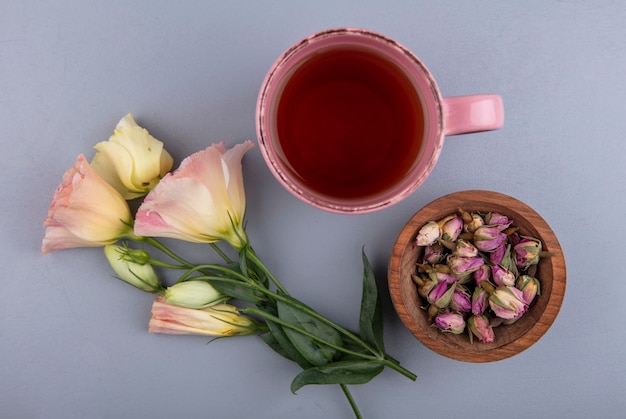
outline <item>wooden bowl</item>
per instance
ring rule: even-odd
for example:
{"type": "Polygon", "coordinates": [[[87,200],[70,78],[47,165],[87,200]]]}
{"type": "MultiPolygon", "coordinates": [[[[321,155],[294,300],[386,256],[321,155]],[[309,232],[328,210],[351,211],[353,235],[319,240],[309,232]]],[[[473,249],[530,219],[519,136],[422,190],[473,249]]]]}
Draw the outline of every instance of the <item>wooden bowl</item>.
{"type": "Polygon", "coordinates": [[[434,201],[415,213],[401,231],[394,245],[388,269],[389,289],[394,306],[401,320],[414,336],[430,349],[444,356],[461,361],[478,363],[497,361],[516,355],[531,346],[543,336],[555,320],[562,304],[566,286],[566,266],[561,247],[554,233],[541,216],[523,202],[503,194],[489,191],[473,190],[449,194],[434,201]],[[415,272],[415,264],[422,249],[416,245],[415,240],[419,229],[429,221],[436,221],[460,209],[470,212],[498,212],[509,217],[519,228],[520,234],[535,237],[543,242],[543,250],[556,255],[540,259],[535,275],[541,282],[541,294],[536,297],[525,314],[516,323],[495,327],[495,342],[482,343],[475,339],[471,344],[467,332],[457,335],[443,332],[432,325],[426,312],[421,308],[424,304],[411,277],[415,272]]]}

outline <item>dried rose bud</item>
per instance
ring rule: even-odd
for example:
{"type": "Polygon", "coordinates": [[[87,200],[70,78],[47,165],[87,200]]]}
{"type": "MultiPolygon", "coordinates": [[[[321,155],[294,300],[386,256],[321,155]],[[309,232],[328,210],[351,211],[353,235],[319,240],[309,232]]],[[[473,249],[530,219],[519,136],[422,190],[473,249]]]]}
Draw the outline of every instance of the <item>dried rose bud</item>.
{"type": "Polygon", "coordinates": [[[417,289],[418,293],[422,298],[426,298],[430,292],[434,287],[438,283],[431,279],[427,276],[419,275],[412,275],[413,282],[417,285],[417,289]]]}
{"type": "Polygon", "coordinates": [[[522,270],[526,270],[530,266],[538,263],[540,259],[540,255],[542,251],[542,245],[540,240],[534,238],[522,236],[520,241],[514,247],[515,258],[517,266],[522,270]]]}
{"type": "Polygon", "coordinates": [[[491,269],[489,265],[485,264],[483,264],[483,265],[473,272],[473,277],[477,286],[480,286],[481,281],[488,281],[491,277],[491,269]]]}
{"type": "Polygon", "coordinates": [[[432,265],[434,265],[442,261],[446,254],[444,246],[440,243],[434,243],[425,247],[423,257],[424,261],[432,265]]]}
{"type": "Polygon", "coordinates": [[[463,220],[460,215],[452,214],[438,221],[441,233],[441,239],[453,242],[456,241],[463,228],[463,220]]]}
{"type": "Polygon", "coordinates": [[[534,277],[527,275],[521,275],[517,280],[516,284],[516,288],[522,291],[524,299],[528,305],[531,303],[537,295],[540,295],[540,283],[538,279],[534,277]]]}
{"type": "Polygon", "coordinates": [[[485,343],[493,342],[495,338],[494,332],[492,327],[489,321],[486,316],[482,315],[475,315],[468,318],[467,325],[470,332],[470,336],[476,336],[480,342],[485,343]]]}
{"type": "Polygon", "coordinates": [[[454,290],[457,287],[453,283],[449,288],[447,282],[441,282],[434,287],[428,295],[427,300],[430,304],[437,306],[439,308],[444,308],[448,307],[451,301],[454,290]]]}
{"type": "Polygon", "coordinates": [[[453,254],[457,256],[466,257],[474,257],[478,255],[478,250],[472,243],[468,241],[463,239],[459,239],[456,243],[455,250],[454,248],[453,254]]]}
{"type": "Polygon", "coordinates": [[[434,325],[440,329],[445,332],[449,332],[454,334],[458,334],[462,333],[465,329],[465,321],[462,315],[452,312],[447,313],[443,313],[436,316],[434,320],[434,325]]]}
{"type": "Polygon", "coordinates": [[[454,283],[459,282],[460,278],[459,276],[456,276],[449,272],[434,272],[434,278],[436,278],[437,282],[445,282],[449,284],[453,284],[454,283]]]}
{"type": "Polygon", "coordinates": [[[465,232],[472,233],[479,227],[485,224],[483,218],[478,214],[474,213],[462,212],[461,214],[464,224],[463,228],[465,232]]]}
{"type": "Polygon", "coordinates": [[[438,223],[431,221],[427,223],[420,229],[416,238],[416,244],[419,246],[427,246],[435,243],[440,236],[440,229],[438,223]]]}
{"type": "Polygon", "coordinates": [[[503,244],[497,247],[496,249],[489,253],[489,257],[490,261],[493,265],[501,264],[504,258],[507,251],[507,247],[508,247],[504,242],[503,244]]]}
{"type": "Polygon", "coordinates": [[[507,239],[507,235],[500,230],[501,226],[495,225],[482,225],[474,231],[474,244],[479,250],[487,252],[492,252],[505,243],[507,239]]]}
{"type": "Polygon", "coordinates": [[[472,295],[471,306],[471,310],[474,315],[483,314],[488,306],[488,302],[489,294],[486,290],[479,287],[476,287],[472,295]]]}
{"type": "Polygon", "coordinates": [[[447,259],[448,266],[449,266],[453,274],[458,275],[469,274],[475,271],[484,264],[484,260],[481,256],[471,257],[465,257],[450,255],[447,259]]]}
{"type": "Polygon", "coordinates": [[[447,265],[441,264],[437,264],[432,266],[426,265],[418,265],[419,268],[430,277],[430,279],[436,283],[445,282],[451,284],[459,281],[458,277],[452,274],[450,269],[447,265]]]}
{"type": "Polygon", "coordinates": [[[502,229],[503,230],[512,224],[512,221],[507,217],[499,213],[495,212],[492,212],[488,214],[484,217],[486,224],[492,225],[496,225],[507,226],[502,229]]]}
{"type": "Polygon", "coordinates": [[[526,312],[528,305],[525,300],[521,291],[514,287],[509,286],[497,287],[495,291],[489,298],[489,304],[496,316],[506,320],[510,320],[519,318],[526,312]]]}
{"type": "Polygon", "coordinates": [[[457,286],[454,290],[450,303],[449,308],[452,310],[463,313],[470,312],[472,307],[471,298],[469,292],[465,287],[461,286],[457,286]]]}
{"type": "Polygon", "coordinates": [[[492,273],[492,277],[494,282],[497,286],[515,286],[516,277],[512,272],[500,265],[494,265],[491,269],[492,273]]]}

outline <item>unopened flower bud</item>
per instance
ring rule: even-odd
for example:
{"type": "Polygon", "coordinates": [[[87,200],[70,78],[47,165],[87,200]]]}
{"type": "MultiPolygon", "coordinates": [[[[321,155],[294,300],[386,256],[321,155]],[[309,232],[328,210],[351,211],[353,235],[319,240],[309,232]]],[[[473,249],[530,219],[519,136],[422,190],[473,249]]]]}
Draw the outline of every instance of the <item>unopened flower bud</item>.
{"type": "Polygon", "coordinates": [[[438,223],[431,221],[427,223],[420,229],[416,238],[416,244],[419,246],[427,246],[432,244],[436,242],[440,237],[440,229],[438,223]]]}
{"type": "Polygon", "coordinates": [[[474,257],[478,255],[478,249],[467,240],[459,239],[456,244],[456,246],[453,252],[454,255],[464,257],[474,257]]]}
{"type": "Polygon", "coordinates": [[[464,224],[464,231],[469,233],[473,233],[479,227],[485,224],[483,218],[478,214],[474,213],[462,212],[462,216],[464,224]]]}
{"type": "Polygon", "coordinates": [[[496,212],[491,212],[486,215],[484,219],[485,219],[486,224],[492,225],[496,225],[507,226],[503,228],[506,228],[511,225],[512,222],[510,221],[508,217],[496,212]]]}
{"type": "Polygon", "coordinates": [[[483,264],[483,265],[473,272],[473,277],[475,281],[477,286],[480,286],[481,281],[488,281],[491,277],[491,269],[489,265],[485,264],[483,264]]]}
{"type": "Polygon", "coordinates": [[[495,265],[491,268],[493,281],[497,286],[514,286],[516,279],[515,275],[510,271],[500,265],[495,265]]]}
{"type": "Polygon", "coordinates": [[[213,306],[226,301],[230,298],[216,290],[212,285],[205,281],[197,280],[190,280],[188,281],[180,282],[166,289],[163,297],[166,302],[177,306],[197,309],[201,309],[213,306]]]}
{"type": "Polygon", "coordinates": [[[444,308],[448,307],[451,301],[456,286],[453,283],[449,288],[447,282],[441,282],[434,287],[429,294],[426,300],[431,304],[436,306],[439,308],[444,308]]]}
{"type": "Polygon", "coordinates": [[[457,286],[454,290],[450,303],[449,307],[451,310],[463,313],[470,312],[472,307],[470,294],[468,290],[463,286],[457,286]]]}
{"type": "Polygon", "coordinates": [[[423,257],[424,261],[432,265],[437,264],[442,261],[445,256],[445,250],[444,246],[440,243],[434,243],[425,247],[423,257]]]}
{"type": "Polygon", "coordinates": [[[490,251],[489,256],[490,262],[494,265],[501,264],[504,258],[507,251],[507,245],[503,243],[503,244],[499,246],[491,252],[490,251]]]}
{"type": "Polygon", "coordinates": [[[416,275],[411,276],[413,280],[417,285],[417,290],[419,295],[423,298],[427,298],[428,295],[437,283],[437,282],[432,280],[429,276],[416,275]]]}
{"type": "Polygon", "coordinates": [[[146,263],[138,263],[133,261],[142,259],[149,260],[149,255],[145,251],[129,249],[125,247],[117,245],[108,245],[104,247],[104,253],[110,265],[119,279],[145,292],[155,293],[161,290],[162,286],[156,273],[151,265],[146,263]]]}
{"type": "Polygon", "coordinates": [[[480,287],[476,287],[472,295],[471,306],[471,310],[474,315],[483,314],[488,306],[488,302],[489,294],[487,291],[480,287]]]}
{"type": "Polygon", "coordinates": [[[517,265],[520,269],[525,270],[530,266],[539,262],[542,249],[541,241],[537,239],[529,237],[522,237],[519,243],[514,246],[515,259],[517,265]]]}
{"type": "Polygon", "coordinates": [[[482,225],[474,231],[474,244],[480,251],[490,252],[496,249],[506,242],[507,236],[500,230],[500,226],[494,225],[482,225]]]}
{"type": "Polygon", "coordinates": [[[476,336],[480,342],[485,343],[493,342],[495,338],[494,332],[492,327],[489,321],[486,316],[482,315],[475,315],[468,318],[467,325],[471,333],[470,335],[476,336]]]}
{"type": "Polygon", "coordinates": [[[525,300],[521,291],[514,287],[509,286],[497,287],[495,291],[489,298],[489,304],[496,316],[506,320],[510,320],[519,318],[526,312],[528,305],[525,300]]]}
{"type": "Polygon", "coordinates": [[[478,256],[474,257],[463,257],[451,255],[447,259],[448,265],[451,269],[452,273],[456,275],[469,274],[475,271],[484,264],[484,259],[478,256]]]}
{"type": "Polygon", "coordinates": [[[537,295],[540,295],[540,283],[538,279],[534,277],[527,275],[521,275],[517,280],[516,284],[516,288],[522,291],[524,299],[529,306],[534,299],[537,295]]]}
{"type": "Polygon", "coordinates": [[[442,218],[438,223],[441,233],[441,239],[453,242],[456,241],[463,228],[463,221],[462,216],[455,214],[442,218]]]}
{"type": "Polygon", "coordinates": [[[264,327],[251,318],[241,314],[237,307],[227,304],[220,304],[204,309],[193,309],[179,306],[165,302],[162,296],[158,296],[153,304],[152,309],[152,317],[149,323],[149,332],[154,333],[217,336],[249,335],[258,333],[264,327]]]}
{"type": "Polygon", "coordinates": [[[445,332],[449,332],[454,334],[458,334],[462,333],[465,329],[465,321],[462,315],[452,312],[447,313],[443,313],[436,316],[434,320],[434,325],[440,329],[445,332]]]}

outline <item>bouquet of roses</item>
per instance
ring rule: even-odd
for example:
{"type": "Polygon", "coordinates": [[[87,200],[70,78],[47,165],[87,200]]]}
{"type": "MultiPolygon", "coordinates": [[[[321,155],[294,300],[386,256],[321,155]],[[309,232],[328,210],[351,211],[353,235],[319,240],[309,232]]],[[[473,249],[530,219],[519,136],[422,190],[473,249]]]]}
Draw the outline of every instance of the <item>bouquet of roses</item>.
{"type": "Polygon", "coordinates": [[[97,151],[90,164],[82,154],[63,176],[62,182],[54,193],[44,225],[46,230],[42,246],[42,253],[77,247],[103,247],[105,255],[118,278],[139,289],[156,295],[149,324],[149,332],[173,334],[193,334],[219,337],[243,335],[258,335],[277,353],[298,364],[303,369],[291,382],[292,393],[309,384],[339,384],[357,417],[362,417],[347,385],[367,383],[387,366],[413,380],[417,377],[385,352],[382,333],[382,313],[373,272],[364,253],[363,290],[358,333],[349,330],[324,317],[289,293],[257,255],[246,233],[244,219],[246,208],[241,161],[253,144],[249,141],[227,150],[223,143],[215,144],[184,159],[177,170],[170,172],[174,160],[159,141],[153,137],[128,114],[117,124],[113,137],[94,146],[97,151]],[[194,263],[171,250],[156,237],[175,239],[210,245],[222,261],[218,263],[194,263]],[[174,284],[166,284],[161,273],[165,270],[175,271],[177,278],[174,284]],[[127,202],[145,196],[134,217],[127,202]],[[235,250],[227,251],[219,247],[220,242],[235,250]]]}

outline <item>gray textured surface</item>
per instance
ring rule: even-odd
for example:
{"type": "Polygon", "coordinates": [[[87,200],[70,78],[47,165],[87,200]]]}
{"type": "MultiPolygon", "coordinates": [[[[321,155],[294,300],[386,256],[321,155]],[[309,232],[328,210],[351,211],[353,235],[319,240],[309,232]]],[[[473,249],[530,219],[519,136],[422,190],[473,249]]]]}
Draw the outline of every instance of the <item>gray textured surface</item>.
{"type": "MultiPolygon", "coordinates": [[[[363,216],[335,215],[311,208],[286,193],[271,176],[256,148],[243,160],[248,200],[248,231],[257,250],[291,292],[334,319],[351,327],[357,327],[361,277],[360,250],[364,244],[382,282],[393,241],[406,220],[419,208],[441,195],[464,189],[488,189],[509,194],[529,204],[547,220],[559,238],[567,259],[568,285],[562,311],[553,326],[537,344],[514,358],[487,365],[465,364],[439,356],[421,345],[404,329],[385,295],[387,350],[420,376],[414,384],[390,370],[352,391],[366,417],[484,418],[523,417],[613,418],[625,414],[625,283],[622,273],[626,177],[623,105],[626,94],[626,6],[620,1],[440,2],[412,1],[280,1],[182,2],[148,1],[56,2],[7,0],[0,5],[0,105],[2,262],[0,318],[0,416],[7,418],[215,418],[230,417],[289,418],[352,417],[338,387],[306,387],[293,396],[288,387],[298,369],[272,353],[256,337],[222,340],[206,345],[206,338],[158,336],[146,333],[152,298],[113,279],[99,250],[81,249],[40,256],[42,224],[52,192],[80,152],[92,156],[94,143],[108,138],[116,122],[128,111],[166,145],[177,161],[217,140],[231,144],[255,137],[254,110],[259,85],[274,59],[292,43],[313,32],[335,26],[357,26],[382,32],[409,47],[429,66],[445,96],[479,93],[501,93],[505,104],[505,127],[500,131],[448,138],[436,169],[422,187],[408,199],[388,210],[363,216]]],[[[201,256],[204,249],[184,246],[187,252],[201,256]]]]}

